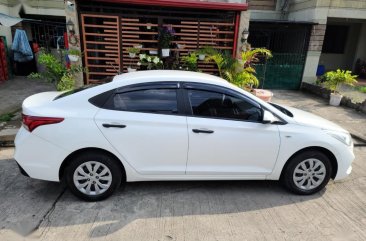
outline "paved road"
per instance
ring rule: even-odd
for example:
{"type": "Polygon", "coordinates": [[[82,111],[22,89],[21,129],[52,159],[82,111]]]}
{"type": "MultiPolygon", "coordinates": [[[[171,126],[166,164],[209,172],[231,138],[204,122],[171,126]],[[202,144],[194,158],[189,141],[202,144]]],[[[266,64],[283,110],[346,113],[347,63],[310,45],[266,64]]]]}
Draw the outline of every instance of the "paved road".
{"type": "Polygon", "coordinates": [[[24,76],[14,76],[14,78],[0,84],[0,115],[5,113],[11,112],[20,108],[22,103],[25,98],[36,93],[47,91],[51,91],[55,90],[55,86],[53,84],[40,80],[31,80],[24,76]]]}
{"type": "MultiPolygon", "coordinates": [[[[265,181],[205,182],[149,182],[128,184],[125,190],[120,190],[108,200],[96,203],[86,203],[77,199],[60,184],[34,180],[21,176],[12,157],[13,148],[0,149],[0,241],[21,240],[24,236],[41,240],[63,241],[70,240],[157,240],[161,241],[180,240],[226,240],[272,240],[366,240],[366,147],[355,148],[356,159],[353,165],[354,170],[347,180],[336,183],[331,182],[323,192],[310,196],[299,196],[288,193],[275,182],[265,181]]],[[[342,125],[353,125],[350,121],[342,125]]]]}

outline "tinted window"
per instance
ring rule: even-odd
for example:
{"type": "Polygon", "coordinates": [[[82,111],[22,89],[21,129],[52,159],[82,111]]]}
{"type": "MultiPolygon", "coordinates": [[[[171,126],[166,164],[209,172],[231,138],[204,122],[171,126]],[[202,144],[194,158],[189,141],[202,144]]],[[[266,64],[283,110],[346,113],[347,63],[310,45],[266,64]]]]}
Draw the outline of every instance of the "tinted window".
{"type": "Polygon", "coordinates": [[[345,49],[345,47],[347,40],[349,27],[348,26],[336,25],[328,25],[326,28],[322,50],[323,53],[334,53],[343,54],[345,49]]]}
{"type": "Polygon", "coordinates": [[[210,117],[215,117],[229,119],[241,120],[258,121],[262,121],[262,113],[261,109],[248,102],[244,99],[235,97],[220,93],[197,90],[188,90],[188,93],[193,115],[195,116],[210,117]]]}
{"type": "Polygon", "coordinates": [[[145,112],[167,114],[178,113],[177,102],[177,94],[176,89],[149,89],[147,90],[142,90],[120,93],[115,95],[113,101],[114,109],[124,111],[145,112]]]}

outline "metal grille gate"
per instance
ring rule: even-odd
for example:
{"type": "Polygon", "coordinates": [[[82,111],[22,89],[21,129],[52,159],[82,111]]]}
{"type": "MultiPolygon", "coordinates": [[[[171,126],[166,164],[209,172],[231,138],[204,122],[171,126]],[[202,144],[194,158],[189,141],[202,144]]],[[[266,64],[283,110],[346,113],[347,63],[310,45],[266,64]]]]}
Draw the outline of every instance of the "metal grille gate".
{"type": "Polygon", "coordinates": [[[271,50],[273,54],[273,58],[256,65],[257,76],[260,81],[260,88],[271,89],[299,89],[301,84],[306,58],[307,49],[309,44],[310,30],[310,24],[293,24],[255,23],[251,23],[249,41],[253,47],[265,47],[271,50]]]}

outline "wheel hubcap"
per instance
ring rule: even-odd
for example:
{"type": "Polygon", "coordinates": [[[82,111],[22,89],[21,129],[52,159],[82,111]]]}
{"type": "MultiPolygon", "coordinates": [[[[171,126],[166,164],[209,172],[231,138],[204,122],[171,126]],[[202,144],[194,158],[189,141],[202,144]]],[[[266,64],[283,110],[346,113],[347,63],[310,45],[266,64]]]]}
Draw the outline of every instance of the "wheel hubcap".
{"type": "Polygon", "coordinates": [[[110,169],[105,165],[99,162],[95,161],[88,161],[78,166],[74,172],[73,178],[74,184],[79,191],[85,194],[90,195],[98,195],[104,193],[110,186],[112,182],[112,175],[110,169]]]}
{"type": "Polygon", "coordinates": [[[318,187],[322,183],[325,178],[326,174],[326,170],[325,166],[320,160],[313,158],[309,159],[307,159],[298,164],[295,169],[293,175],[293,180],[296,186],[301,189],[304,190],[311,190],[318,187]]]}

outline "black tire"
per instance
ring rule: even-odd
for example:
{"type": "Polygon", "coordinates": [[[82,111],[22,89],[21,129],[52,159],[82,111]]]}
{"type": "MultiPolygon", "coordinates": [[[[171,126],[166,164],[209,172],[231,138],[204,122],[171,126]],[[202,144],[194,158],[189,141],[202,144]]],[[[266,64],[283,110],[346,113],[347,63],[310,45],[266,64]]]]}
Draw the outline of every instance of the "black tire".
{"type": "MultiPolygon", "coordinates": [[[[305,195],[310,195],[315,193],[321,190],[326,186],[330,179],[332,171],[332,166],[330,161],[328,157],[323,153],[319,151],[313,150],[309,150],[300,153],[296,155],[290,159],[288,164],[283,171],[282,178],[281,176],[281,181],[288,190],[296,194],[305,195]],[[297,186],[295,183],[294,176],[295,168],[301,163],[308,159],[316,159],[320,161],[324,165],[325,169],[325,175],[323,181],[317,186],[309,190],[306,190],[297,186]]],[[[307,175],[306,173],[301,175],[307,175]]],[[[295,175],[300,175],[299,173],[295,175]]],[[[305,181],[306,184],[309,180],[307,182],[305,181]]]]}
{"type": "Polygon", "coordinates": [[[125,183],[124,171],[120,169],[122,168],[118,165],[117,160],[109,155],[100,152],[94,151],[90,151],[81,154],[75,157],[67,167],[65,170],[66,178],[66,182],[71,192],[76,196],[86,201],[99,201],[105,199],[114,193],[114,192],[120,185],[125,183]],[[103,193],[99,194],[88,195],[88,194],[81,191],[76,187],[73,179],[75,171],[80,165],[87,163],[87,162],[100,163],[104,165],[109,169],[111,176],[111,181],[109,186],[103,193]]]}

